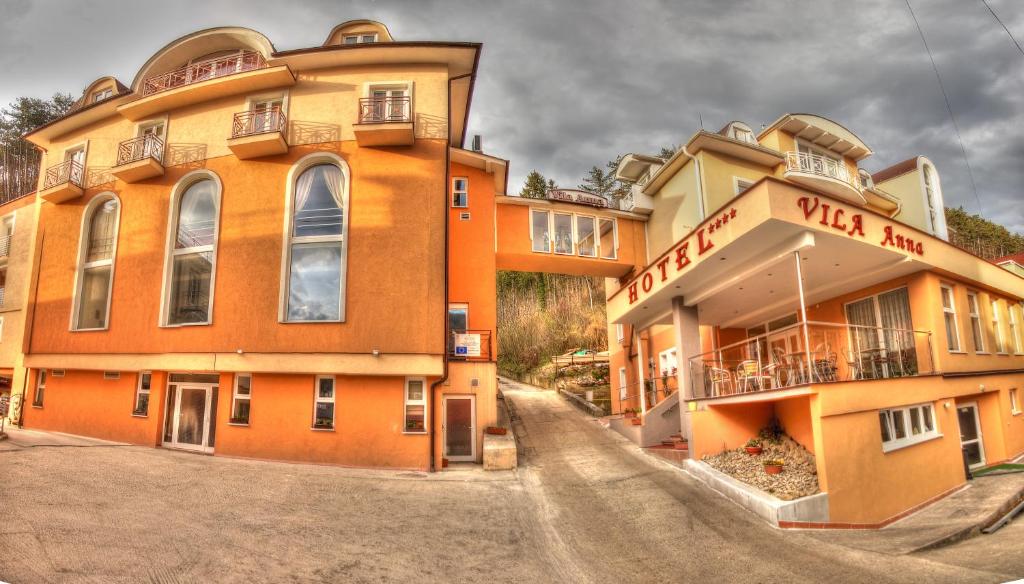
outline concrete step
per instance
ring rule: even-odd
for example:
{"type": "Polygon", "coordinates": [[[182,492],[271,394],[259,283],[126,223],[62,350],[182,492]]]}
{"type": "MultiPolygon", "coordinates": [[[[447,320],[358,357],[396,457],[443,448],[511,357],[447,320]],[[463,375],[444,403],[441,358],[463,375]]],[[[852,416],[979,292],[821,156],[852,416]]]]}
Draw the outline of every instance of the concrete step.
{"type": "Polygon", "coordinates": [[[659,445],[651,447],[643,448],[645,452],[663,459],[677,466],[682,466],[684,462],[689,456],[688,450],[678,450],[671,446],[659,445]]]}

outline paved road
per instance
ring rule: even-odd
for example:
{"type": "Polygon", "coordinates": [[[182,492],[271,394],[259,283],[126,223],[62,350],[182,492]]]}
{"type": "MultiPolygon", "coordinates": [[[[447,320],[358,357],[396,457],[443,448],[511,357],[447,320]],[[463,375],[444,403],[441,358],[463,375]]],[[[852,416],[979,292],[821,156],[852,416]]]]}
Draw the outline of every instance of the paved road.
{"type": "MultiPolygon", "coordinates": [[[[16,447],[0,450],[0,580],[21,584],[39,582],[512,582],[516,583],[721,582],[999,582],[1011,578],[982,571],[999,565],[1006,573],[1015,569],[1011,563],[985,563],[992,546],[972,548],[971,569],[955,567],[956,556],[927,559],[896,557],[838,547],[797,533],[777,531],[668,466],[654,460],[576,411],[553,393],[503,385],[507,396],[518,408],[526,451],[519,472],[460,470],[435,474],[375,471],[213,457],[48,435],[19,436],[16,447]]],[[[1021,544],[1018,534],[996,553],[1021,544]]]]}
{"type": "MultiPolygon", "coordinates": [[[[969,582],[997,582],[1011,579],[1008,574],[987,573],[985,561],[975,560],[971,569],[915,557],[885,555],[837,546],[813,539],[799,532],[777,530],[704,487],[674,467],[640,453],[635,446],[582,415],[556,394],[505,381],[501,387],[521,418],[520,433],[527,454],[519,476],[547,519],[544,526],[551,553],[556,556],[560,580],[584,582],[969,582]]],[[[1024,576],[1024,566],[1003,567],[1024,576]]],[[[1007,545],[1024,545],[1006,538],[1007,545]]]]}

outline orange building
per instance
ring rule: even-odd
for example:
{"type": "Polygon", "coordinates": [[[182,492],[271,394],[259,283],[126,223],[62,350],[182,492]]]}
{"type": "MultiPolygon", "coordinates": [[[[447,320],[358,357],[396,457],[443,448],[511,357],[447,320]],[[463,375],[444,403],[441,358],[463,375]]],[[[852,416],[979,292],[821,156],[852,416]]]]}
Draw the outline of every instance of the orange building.
{"type": "Polygon", "coordinates": [[[612,419],[612,426],[645,447],[680,433],[689,443],[691,469],[705,473],[702,457],[741,447],[774,417],[794,440],[814,455],[820,493],[769,517],[783,525],[880,526],[964,485],[966,465],[978,470],[1024,454],[1024,303],[1024,279],[948,243],[939,175],[930,160],[919,156],[872,175],[857,166],[873,152],[855,134],[831,120],[810,114],[787,114],[756,135],[749,126],[735,121],[716,133],[698,131],[670,160],[631,154],[622,159],[616,174],[633,185],[625,208],[647,214],[645,233],[649,251],[644,267],[624,278],[608,281],[608,310],[614,410],[640,409],[641,426],[612,419]]]}
{"type": "Polygon", "coordinates": [[[91,84],[70,114],[31,132],[26,138],[45,151],[39,188],[39,222],[23,351],[31,374],[22,423],[29,427],[226,455],[392,468],[438,469],[443,459],[481,461],[484,428],[496,420],[494,252],[470,242],[494,240],[494,198],[504,194],[507,162],[462,147],[480,50],[479,43],[396,42],[382,23],[354,20],[334,28],[322,46],[280,52],[257,31],[232,27],[203,30],[175,40],[149,58],[129,86],[107,76],[91,84]]]}

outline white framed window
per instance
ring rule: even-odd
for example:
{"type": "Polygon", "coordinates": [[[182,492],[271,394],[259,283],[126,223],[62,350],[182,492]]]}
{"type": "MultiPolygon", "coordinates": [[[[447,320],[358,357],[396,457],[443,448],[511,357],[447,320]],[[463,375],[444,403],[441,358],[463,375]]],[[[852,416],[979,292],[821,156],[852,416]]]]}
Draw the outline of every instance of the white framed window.
{"type": "Polygon", "coordinates": [[[315,153],[300,159],[289,173],[282,273],[280,322],[345,322],[345,287],[347,264],[347,242],[349,175],[347,163],[338,156],[328,153],[315,153]]]}
{"type": "Polygon", "coordinates": [[[452,207],[457,208],[468,208],[468,179],[464,177],[456,177],[452,179],[452,207]]]}
{"type": "Polygon", "coordinates": [[[324,375],[318,375],[315,379],[315,390],[313,425],[313,429],[326,430],[334,430],[335,424],[336,381],[334,376],[324,375]]]}
{"type": "Polygon", "coordinates": [[[887,452],[908,446],[940,436],[934,413],[934,408],[932,404],[920,404],[907,407],[879,410],[879,418],[883,452],[887,452]]]}
{"type": "Polygon", "coordinates": [[[39,369],[37,374],[37,378],[32,403],[33,407],[43,407],[46,382],[47,380],[47,370],[43,369],[39,369]]]}
{"type": "Polygon", "coordinates": [[[951,352],[961,352],[960,340],[955,305],[955,299],[952,287],[943,283],[940,287],[946,333],[947,349],[951,352]]]}
{"type": "Polygon", "coordinates": [[[404,417],[403,432],[421,434],[427,432],[427,394],[425,377],[410,377],[405,379],[404,394],[404,417]]]}
{"type": "Polygon", "coordinates": [[[344,35],[343,40],[344,44],[348,45],[370,43],[378,42],[378,37],[377,33],[363,33],[361,34],[344,35]]]}
{"type": "Polygon", "coordinates": [[[748,143],[755,143],[753,133],[751,130],[737,126],[738,125],[733,125],[732,130],[732,135],[731,137],[737,140],[748,143]]]}
{"type": "Polygon", "coordinates": [[[72,305],[71,329],[77,331],[108,329],[115,255],[116,251],[120,210],[119,199],[112,193],[104,193],[93,198],[87,206],[83,214],[75,286],[73,293],[75,300],[72,305]]]}
{"type": "Polygon", "coordinates": [[[1010,336],[1014,346],[1014,353],[1019,354],[1024,353],[1024,339],[1022,339],[1022,333],[1020,323],[1020,315],[1024,310],[1024,306],[1020,305],[1008,304],[1010,336]]]}
{"type": "Polygon", "coordinates": [[[625,339],[625,329],[623,324],[616,324],[615,326],[616,336],[617,342],[622,343],[625,339]]]}
{"type": "Polygon", "coordinates": [[[573,216],[569,213],[553,212],[553,229],[554,253],[561,255],[574,255],[574,239],[573,216]]]}
{"type": "Polygon", "coordinates": [[[530,228],[530,232],[533,252],[544,253],[551,253],[550,218],[550,212],[543,210],[531,209],[530,218],[531,223],[530,228]]]}
{"type": "Polygon", "coordinates": [[[678,367],[677,353],[675,347],[659,352],[659,371],[661,377],[675,375],[678,367]]]}
{"type": "Polygon", "coordinates": [[[219,178],[210,171],[200,170],[188,174],[179,181],[172,192],[169,216],[168,234],[163,293],[161,326],[207,325],[212,323],[219,227],[219,217],[222,187],[219,178]]]}
{"type": "Polygon", "coordinates": [[[283,131],[283,120],[282,115],[286,110],[288,104],[287,93],[276,93],[268,95],[252,96],[247,97],[247,111],[249,112],[248,127],[242,127],[239,135],[247,135],[283,131]]]}
{"type": "Polygon", "coordinates": [[[754,182],[749,180],[733,176],[734,194],[739,195],[748,189],[753,186],[754,182]]]}
{"type": "Polygon", "coordinates": [[[365,123],[411,122],[411,108],[413,89],[413,83],[409,81],[379,81],[364,85],[364,99],[361,103],[359,122],[365,123]]]}
{"type": "Polygon", "coordinates": [[[239,373],[235,375],[233,386],[231,416],[229,420],[229,424],[238,425],[249,425],[252,385],[252,375],[247,373],[239,373]]]}
{"type": "Polygon", "coordinates": [[[1007,354],[1007,349],[1006,338],[1002,326],[1000,309],[998,300],[994,298],[990,300],[992,323],[993,332],[996,342],[996,349],[999,354],[1007,354]]]}
{"type": "Polygon", "coordinates": [[[3,336],[4,321],[4,317],[0,315],[0,342],[2,342],[3,336]]]}
{"type": "Polygon", "coordinates": [[[608,259],[612,260],[617,259],[618,240],[617,235],[617,223],[614,219],[604,218],[599,218],[599,241],[600,257],[603,259],[608,259]]]}
{"type": "Polygon", "coordinates": [[[627,375],[625,367],[620,367],[618,372],[619,384],[619,397],[620,401],[626,400],[628,398],[627,375]]]}
{"type": "Polygon", "coordinates": [[[597,257],[598,253],[597,247],[596,230],[596,217],[581,215],[576,215],[575,218],[576,227],[575,238],[578,256],[587,257],[597,257]]]}
{"type": "Polygon", "coordinates": [[[978,299],[977,293],[968,291],[967,295],[969,316],[971,325],[971,329],[975,350],[977,352],[985,352],[985,345],[980,310],[980,305],[978,299]]]}
{"type": "Polygon", "coordinates": [[[1011,388],[1009,391],[1010,404],[1011,408],[1011,412],[1014,416],[1021,413],[1020,406],[1019,397],[1017,388],[1011,388]]]}
{"type": "Polygon", "coordinates": [[[110,87],[102,90],[94,92],[92,98],[92,102],[95,103],[101,101],[110,97],[113,95],[113,91],[110,87]]]}
{"type": "Polygon", "coordinates": [[[152,380],[152,374],[148,371],[143,371],[138,374],[137,386],[134,406],[132,416],[148,417],[148,410],[152,380]]]}

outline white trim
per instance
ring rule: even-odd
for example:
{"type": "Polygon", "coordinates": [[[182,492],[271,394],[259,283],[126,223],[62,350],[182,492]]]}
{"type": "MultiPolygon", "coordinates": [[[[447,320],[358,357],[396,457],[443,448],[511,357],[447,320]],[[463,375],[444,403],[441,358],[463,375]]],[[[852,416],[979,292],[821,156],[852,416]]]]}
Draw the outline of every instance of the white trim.
{"type": "Polygon", "coordinates": [[[750,188],[757,181],[754,181],[733,175],[732,179],[734,196],[740,194],[750,188]],[[745,185],[741,190],[740,183],[745,183],[745,185]]]}
{"type": "Polygon", "coordinates": [[[135,398],[131,415],[137,417],[148,417],[149,409],[149,401],[151,397],[152,381],[152,371],[139,371],[137,375],[135,398]],[[147,404],[145,412],[139,413],[139,404],[140,398],[144,393],[147,397],[147,404]],[[146,376],[149,376],[149,387],[144,389],[143,386],[143,381],[146,376]]]}
{"type": "Polygon", "coordinates": [[[171,381],[172,372],[168,372],[166,385],[168,389],[165,393],[169,398],[169,387],[173,384],[176,388],[174,399],[174,404],[169,404],[165,412],[164,423],[160,426],[161,434],[161,444],[172,448],[204,452],[212,452],[215,448],[207,445],[211,423],[212,395],[214,386],[219,388],[220,383],[178,382],[171,381]],[[180,405],[183,392],[186,389],[201,389],[205,391],[205,409],[202,424],[202,436],[198,445],[179,442],[178,438],[180,417],[180,405]],[[166,434],[166,424],[167,416],[172,416],[171,441],[164,441],[163,438],[166,434]]]}
{"type": "Polygon", "coordinates": [[[341,45],[366,44],[370,44],[380,42],[378,32],[368,32],[366,33],[347,33],[341,35],[341,45]],[[347,43],[345,39],[352,38],[357,39],[355,43],[347,43]],[[373,41],[364,41],[363,38],[369,36],[373,36],[373,41]]]}
{"type": "MultiPolygon", "coordinates": [[[[302,157],[293,164],[287,175],[281,261],[278,323],[344,323],[346,319],[347,277],[349,263],[347,254],[349,237],[351,172],[346,160],[339,155],[329,152],[315,152],[302,157]],[[307,169],[320,164],[333,164],[338,167],[342,174],[342,233],[340,237],[341,249],[340,291],[339,301],[340,305],[339,320],[324,320],[292,321],[287,318],[291,256],[294,189],[298,176],[307,169]]],[[[315,238],[305,236],[300,243],[315,243],[315,238]]],[[[322,241],[340,241],[334,235],[322,241]]]]}
{"type": "Polygon", "coordinates": [[[985,333],[982,325],[980,303],[978,292],[971,290],[967,290],[966,294],[968,305],[968,315],[971,326],[972,341],[975,346],[975,353],[987,354],[985,339],[985,333]],[[975,338],[975,331],[974,326],[976,322],[978,338],[975,338]]]}
{"type": "Polygon", "coordinates": [[[617,342],[621,344],[625,339],[625,333],[624,324],[617,323],[615,324],[616,338],[617,342]]]}
{"type": "Polygon", "coordinates": [[[477,423],[476,396],[472,394],[453,394],[442,396],[442,407],[443,429],[442,446],[443,456],[451,461],[457,462],[462,461],[473,462],[476,460],[477,448],[477,434],[478,430],[477,423]],[[470,419],[471,427],[470,431],[471,441],[471,454],[462,456],[453,456],[448,453],[447,416],[447,402],[450,400],[460,400],[465,399],[470,400],[470,419]]]}
{"type": "Polygon", "coordinates": [[[613,261],[618,259],[619,240],[618,237],[617,220],[613,217],[598,217],[598,232],[597,236],[598,250],[598,255],[599,259],[609,260],[613,261]],[[612,224],[612,245],[613,247],[611,256],[607,257],[603,256],[603,247],[601,244],[601,236],[600,232],[601,228],[601,222],[609,220],[612,224]]]}
{"type": "Polygon", "coordinates": [[[1009,388],[1009,395],[1011,410],[1011,415],[1019,415],[1021,412],[1020,405],[1018,388],[1009,388]]]}
{"type": "Polygon", "coordinates": [[[453,176],[451,179],[451,189],[450,204],[452,208],[469,208],[469,178],[464,176],[453,176]],[[465,205],[455,205],[455,195],[460,193],[464,194],[465,205]],[[457,190],[455,186],[456,181],[465,181],[465,190],[457,190]]]}
{"type": "Polygon", "coordinates": [[[367,98],[371,97],[371,92],[375,89],[399,89],[403,87],[409,102],[409,106],[408,116],[410,121],[414,120],[415,112],[415,98],[414,94],[415,88],[415,83],[411,80],[383,80],[381,81],[368,81],[363,83],[363,97],[367,98]]]}
{"type": "Polygon", "coordinates": [[[253,375],[250,373],[240,373],[233,375],[231,408],[228,418],[228,424],[235,426],[248,426],[250,422],[251,410],[251,402],[253,387],[253,375]],[[241,400],[247,401],[250,407],[249,414],[246,418],[245,422],[232,422],[236,409],[236,403],[241,400]],[[239,394],[239,380],[244,377],[248,378],[249,382],[247,394],[239,394]]]}
{"type": "Polygon", "coordinates": [[[259,102],[281,100],[281,112],[287,117],[290,100],[290,89],[286,88],[285,89],[246,96],[245,107],[246,112],[252,111],[252,104],[259,102]]]}
{"type": "Polygon", "coordinates": [[[952,353],[964,353],[960,336],[959,325],[956,309],[956,300],[953,285],[940,282],[940,306],[942,306],[944,318],[944,326],[947,330],[947,350],[952,353]],[[948,347],[948,326],[945,322],[945,314],[951,314],[954,325],[954,337],[956,341],[956,348],[948,347]],[[943,291],[949,291],[950,306],[948,309],[944,304],[942,296],[943,291]]]}
{"type": "Polygon", "coordinates": [[[1002,319],[1000,315],[999,299],[991,296],[989,298],[991,314],[991,322],[995,339],[995,343],[996,353],[1000,355],[1006,355],[1008,350],[1007,341],[1002,329],[1002,319]]]}
{"type": "MultiPolygon", "coordinates": [[[[187,173],[176,182],[171,191],[164,255],[164,265],[158,325],[163,328],[173,328],[189,326],[207,326],[213,324],[215,287],[219,246],[219,236],[223,202],[223,184],[217,174],[207,169],[199,169],[187,173]],[[215,197],[217,209],[214,225],[213,243],[210,251],[212,258],[209,298],[208,318],[206,322],[173,324],[168,324],[169,297],[173,268],[173,255],[175,255],[175,245],[181,196],[194,184],[209,179],[215,183],[215,197]]],[[[198,253],[196,248],[187,248],[178,252],[198,253]]]]}
{"type": "Polygon", "coordinates": [[[84,209],[82,214],[79,235],[79,244],[76,262],[76,268],[73,284],[72,307],[69,326],[69,331],[74,332],[101,331],[109,329],[111,314],[112,295],[120,224],[120,217],[122,206],[120,199],[114,192],[104,191],[93,197],[84,209]],[[81,308],[79,304],[85,269],[100,267],[109,264],[110,271],[107,290],[105,321],[104,326],[91,328],[77,328],[77,323],[81,308]],[[91,220],[98,207],[108,200],[113,200],[118,204],[114,220],[113,240],[109,259],[86,263],[91,232],[91,220]]]}
{"type": "Polygon", "coordinates": [[[598,216],[585,214],[579,214],[573,213],[573,229],[576,251],[576,255],[580,257],[587,258],[596,259],[600,257],[599,243],[598,239],[599,235],[598,216]],[[590,220],[592,229],[591,235],[592,243],[593,255],[587,255],[582,252],[581,237],[579,231],[579,224],[581,218],[585,220],[590,220]]]}
{"type": "Polygon", "coordinates": [[[138,121],[134,125],[133,134],[136,138],[142,136],[142,131],[147,128],[158,125],[162,125],[162,131],[159,137],[164,141],[166,151],[166,138],[168,131],[169,114],[165,114],[165,115],[138,121]]]}
{"type": "Polygon", "coordinates": [[[628,383],[627,370],[624,366],[619,368],[618,372],[619,390],[619,400],[620,402],[628,398],[628,383]]]}
{"type": "Polygon", "coordinates": [[[883,414],[885,414],[885,429],[891,439],[882,442],[882,451],[886,453],[924,442],[942,436],[938,424],[934,403],[927,402],[892,408],[879,409],[879,423],[882,423],[883,414]],[[903,426],[904,437],[900,438],[896,437],[894,420],[897,415],[901,418],[903,426]],[[920,432],[914,434],[912,427],[914,409],[920,416],[920,432]],[[932,429],[926,429],[925,407],[930,415],[932,429]]]}
{"type": "Polygon", "coordinates": [[[337,426],[336,420],[337,418],[337,401],[338,385],[336,376],[332,375],[316,375],[314,385],[314,397],[311,427],[312,430],[335,430],[337,426]],[[333,404],[332,410],[331,423],[330,427],[316,425],[317,413],[317,405],[320,403],[328,403],[333,404]],[[332,383],[332,390],[330,398],[321,397],[319,393],[320,387],[320,382],[324,379],[330,379],[332,383]]]}
{"type": "Polygon", "coordinates": [[[560,211],[553,211],[550,217],[551,227],[550,234],[555,235],[555,218],[560,215],[569,217],[570,243],[571,248],[569,252],[562,252],[558,251],[558,241],[553,237],[551,238],[552,242],[552,250],[554,255],[575,256],[577,247],[576,243],[575,222],[574,217],[575,213],[560,211]]]}
{"type": "Polygon", "coordinates": [[[403,386],[403,392],[402,433],[412,435],[422,435],[429,433],[429,419],[428,388],[425,377],[406,377],[403,386]],[[421,405],[423,408],[423,429],[419,430],[409,430],[408,425],[407,410],[410,405],[414,406],[421,405]],[[422,399],[418,400],[409,400],[409,386],[410,382],[421,382],[422,399]]]}
{"type": "Polygon", "coordinates": [[[41,408],[44,406],[47,371],[46,369],[38,369],[36,376],[36,383],[34,389],[31,405],[34,407],[41,408]]]}
{"type": "Polygon", "coordinates": [[[531,246],[531,253],[539,253],[550,254],[552,253],[553,243],[551,236],[551,211],[544,209],[536,209],[530,206],[528,215],[529,225],[528,232],[530,236],[531,246]],[[534,213],[545,213],[548,232],[548,245],[546,250],[537,250],[533,244],[535,238],[534,235],[534,226],[533,217],[534,213]]]}

